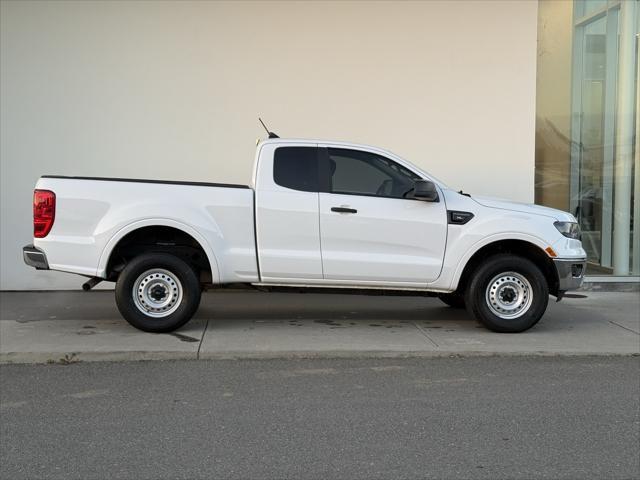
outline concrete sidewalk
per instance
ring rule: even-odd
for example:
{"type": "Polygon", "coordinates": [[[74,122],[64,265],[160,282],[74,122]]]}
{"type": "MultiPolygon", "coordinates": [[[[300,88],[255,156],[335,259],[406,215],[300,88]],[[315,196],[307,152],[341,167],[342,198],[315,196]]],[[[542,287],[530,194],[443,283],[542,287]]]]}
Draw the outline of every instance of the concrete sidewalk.
{"type": "Polygon", "coordinates": [[[173,334],[147,334],[132,328],[119,316],[111,291],[68,292],[0,292],[0,363],[63,362],[106,360],[194,359],[199,358],[240,358],[392,356],[505,355],[628,355],[640,353],[640,295],[636,292],[580,292],[585,298],[567,298],[559,303],[550,302],[546,315],[536,327],[522,334],[498,334],[488,331],[469,318],[466,312],[449,308],[435,298],[408,297],[360,296],[309,293],[215,292],[204,294],[198,315],[183,328],[173,334]]]}

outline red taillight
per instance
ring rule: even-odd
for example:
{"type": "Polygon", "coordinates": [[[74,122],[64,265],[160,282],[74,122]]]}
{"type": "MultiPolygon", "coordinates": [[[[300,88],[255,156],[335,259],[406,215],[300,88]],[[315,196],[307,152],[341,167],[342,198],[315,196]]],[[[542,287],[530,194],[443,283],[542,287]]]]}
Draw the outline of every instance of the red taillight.
{"type": "Polygon", "coordinates": [[[39,238],[43,238],[47,236],[53,225],[55,217],[55,212],[56,198],[54,192],[47,190],[38,190],[34,190],[33,207],[33,215],[34,237],[39,238]]]}

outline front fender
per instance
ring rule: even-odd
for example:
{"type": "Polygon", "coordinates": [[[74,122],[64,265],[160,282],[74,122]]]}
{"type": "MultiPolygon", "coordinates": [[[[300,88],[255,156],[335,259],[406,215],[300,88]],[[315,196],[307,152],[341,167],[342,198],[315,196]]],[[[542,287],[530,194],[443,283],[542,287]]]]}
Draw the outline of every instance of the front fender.
{"type": "Polygon", "coordinates": [[[502,232],[496,234],[490,235],[477,241],[465,249],[455,262],[445,262],[445,264],[449,264],[446,269],[446,276],[448,276],[448,290],[453,291],[457,289],[460,280],[465,267],[473,256],[481,249],[493,243],[508,240],[517,240],[526,242],[539,248],[544,252],[549,243],[534,235],[518,232],[502,232]]]}

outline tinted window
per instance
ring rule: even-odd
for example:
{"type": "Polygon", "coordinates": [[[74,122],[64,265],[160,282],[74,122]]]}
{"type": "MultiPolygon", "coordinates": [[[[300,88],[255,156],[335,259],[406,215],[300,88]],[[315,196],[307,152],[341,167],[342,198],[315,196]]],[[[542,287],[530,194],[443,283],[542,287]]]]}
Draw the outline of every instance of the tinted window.
{"type": "Polygon", "coordinates": [[[397,198],[407,198],[413,190],[413,182],[421,177],[389,159],[372,153],[354,150],[328,148],[329,162],[330,192],[335,193],[368,195],[397,198]]]}
{"type": "Polygon", "coordinates": [[[313,192],[318,192],[318,170],[317,149],[314,147],[280,147],[275,150],[274,159],[274,180],[276,184],[288,188],[302,191],[313,192]]]}

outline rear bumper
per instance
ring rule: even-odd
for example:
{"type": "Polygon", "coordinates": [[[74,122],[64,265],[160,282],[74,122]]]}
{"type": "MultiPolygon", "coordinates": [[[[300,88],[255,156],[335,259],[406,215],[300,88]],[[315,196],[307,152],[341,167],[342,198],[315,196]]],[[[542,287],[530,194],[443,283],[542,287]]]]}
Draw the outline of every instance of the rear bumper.
{"type": "Polygon", "coordinates": [[[46,256],[44,252],[38,248],[32,245],[28,245],[23,247],[23,259],[26,264],[39,270],[48,270],[49,268],[48,262],[46,256]]]}
{"type": "Polygon", "coordinates": [[[559,280],[558,289],[561,292],[578,289],[583,283],[586,266],[586,259],[554,259],[554,265],[555,265],[559,280]]]}

